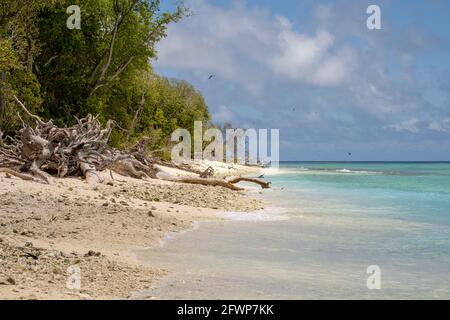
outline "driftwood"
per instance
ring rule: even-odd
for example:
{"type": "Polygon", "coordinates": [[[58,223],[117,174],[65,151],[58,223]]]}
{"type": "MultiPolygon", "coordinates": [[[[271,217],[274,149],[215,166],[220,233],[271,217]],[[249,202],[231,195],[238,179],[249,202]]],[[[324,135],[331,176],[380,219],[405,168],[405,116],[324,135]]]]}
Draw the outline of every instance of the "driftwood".
{"type": "Polygon", "coordinates": [[[242,188],[238,187],[231,183],[223,180],[218,179],[214,179],[194,178],[184,178],[175,181],[192,184],[198,184],[208,186],[218,186],[230,189],[236,191],[245,190],[242,188]]]}
{"type": "Polygon", "coordinates": [[[35,181],[33,180],[35,180],[32,176],[18,172],[8,168],[0,168],[0,173],[6,173],[4,174],[15,176],[23,180],[35,181]]]}
{"type": "Polygon", "coordinates": [[[124,175],[139,178],[154,176],[155,172],[152,165],[153,161],[145,153],[145,146],[140,142],[132,149],[125,151],[120,151],[112,148],[107,144],[114,126],[114,121],[109,121],[103,128],[97,118],[90,115],[82,119],[77,119],[77,124],[67,128],[59,128],[50,121],[46,122],[39,117],[29,112],[23,103],[15,96],[16,101],[26,115],[35,122],[34,128],[23,123],[23,127],[19,130],[16,138],[10,138],[10,143],[3,142],[0,146],[0,167],[2,171],[26,180],[36,179],[46,183],[52,183],[52,177],[83,176],[90,183],[103,183],[104,179],[100,176],[100,171],[110,169],[124,175]]]}
{"type": "Polygon", "coordinates": [[[259,179],[254,178],[250,178],[240,177],[228,181],[228,183],[234,184],[238,183],[242,181],[255,183],[260,185],[263,189],[267,189],[270,188],[270,182],[266,182],[259,179]]]}
{"type": "Polygon", "coordinates": [[[213,176],[214,174],[214,170],[210,165],[205,171],[200,174],[200,178],[208,178],[213,176]]]}
{"type": "Polygon", "coordinates": [[[32,114],[18,98],[14,96],[16,101],[26,115],[36,124],[33,128],[22,121],[23,126],[18,132],[15,138],[7,136],[8,142],[0,134],[0,171],[25,180],[39,181],[49,184],[53,183],[53,177],[83,176],[88,183],[106,183],[100,172],[106,170],[110,170],[110,176],[113,181],[113,171],[121,175],[139,179],[157,178],[170,181],[211,186],[219,186],[234,190],[244,190],[234,184],[243,181],[254,182],[268,189],[269,184],[257,179],[245,178],[239,178],[229,181],[213,178],[214,172],[213,168],[209,167],[203,172],[196,172],[192,169],[184,168],[184,170],[194,173],[199,177],[182,177],[172,176],[160,171],[155,164],[160,163],[157,159],[148,156],[146,148],[149,138],[143,137],[135,146],[122,152],[107,145],[116,122],[109,120],[103,128],[96,116],[89,115],[81,119],[77,119],[77,124],[67,128],[58,128],[51,120],[46,122],[36,115],[32,114]]]}
{"type": "Polygon", "coordinates": [[[171,175],[164,172],[158,172],[156,176],[159,179],[168,181],[185,183],[192,184],[198,184],[208,186],[218,186],[230,189],[236,191],[240,191],[245,189],[238,187],[231,183],[224,180],[218,179],[205,178],[187,177],[180,177],[171,175]]]}
{"type": "MultiPolygon", "coordinates": [[[[162,171],[159,171],[156,175],[158,179],[176,182],[179,182],[193,184],[198,184],[208,186],[219,186],[233,190],[238,191],[244,190],[244,189],[235,185],[236,184],[243,181],[248,182],[255,183],[259,185],[264,189],[270,188],[270,182],[266,182],[259,179],[254,178],[238,177],[227,181],[227,180],[216,179],[211,177],[205,178],[201,176],[199,178],[195,177],[180,177],[172,175],[162,171]]],[[[210,167],[204,172],[212,172],[208,169],[212,167],[210,167]]]]}

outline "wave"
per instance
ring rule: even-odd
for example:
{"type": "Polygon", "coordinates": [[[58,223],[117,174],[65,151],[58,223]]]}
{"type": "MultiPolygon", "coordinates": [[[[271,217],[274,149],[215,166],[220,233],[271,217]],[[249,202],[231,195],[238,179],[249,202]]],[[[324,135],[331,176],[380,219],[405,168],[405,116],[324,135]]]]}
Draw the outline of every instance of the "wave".
{"type": "Polygon", "coordinates": [[[289,174],[302,173],[309,171],[310,171],[310,169],[305,167],[302,167],[293,169],[289,168],[267,168],[263,169],[263,174],[268,176],[275,175],[289,174]]]}
{"type": "Polygon", "coordinates": [[[317,169],[317,171],[325,171],[352,174],[382,174],[388,176],[434,176],[450,176],[447,174],[440,174],[424,172],[413,172],[399,171],[391,170],[387,171],[365,170],[351,170],[344,168],[342,169],[333,170],[325,169],[317,169]]]}
{"type": "Polygon", "coordinates": [[[450,176],[450,174],[446,173],[427,172],[394,170],[391,169],[387,170],[374,170],[362,168],[362,169],[336,168],[302,167],[286,168],[267,168],[263,169],[263,174],[269,176],[287,175],[306,174],[354,174],[369,175],[380,174],[390,176],[428,176],[432,175],[437,176],[450,176]]]}
{"type": "Polygon", "coordinates": [[[360,174],[382,174],[384,173],[380,171],[376,171],[360,170],[352,170],[344,168],[343,169],[339,169],[335,170],[335,172],[342,173],[360,174]]]}
{"type": "Polygon", "coordinates": [[[344,168],[337,169],[321,168],[313,168],[301,167],[299,168],[275,168],[265,169],[264,174],[269,176],[278,175],[284,175],[301,174],[326,173],[330,173],[351,174],[390,174],[381,171],[369,170],[355,170],[344,168]]]}

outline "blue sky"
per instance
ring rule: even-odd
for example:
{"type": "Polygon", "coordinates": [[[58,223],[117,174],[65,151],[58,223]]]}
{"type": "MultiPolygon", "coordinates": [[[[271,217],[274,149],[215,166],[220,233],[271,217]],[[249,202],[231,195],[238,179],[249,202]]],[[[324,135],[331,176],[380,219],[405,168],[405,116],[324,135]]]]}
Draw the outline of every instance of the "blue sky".
{"type": "MultiPolygon", "coordinates": [[[[193,11],[193,15],[170,27],[166,38],[158,46],[158,60],[153,62],[157,72],[163,75],[187,80],[203,93],[216,123],[229,122],[238,127],[280,129],[280,156],[282,160],[415,161],[450,161],[450,2],[446,0],[396,0],[388,1],[342,0],[338,1],[296,0],[273,1],[267,0],[228,1],[220,0],[188,0],[184,3],[193,11]],[[371,3],[381,7],[382,30],[368,30],[366,26],[366,9],[371,3]],[[216,75],[213,79],[207,80],[210,74],[216,75]]],[[[173,1],[163,1],[163,9],[173,9],[173,1]]]]}

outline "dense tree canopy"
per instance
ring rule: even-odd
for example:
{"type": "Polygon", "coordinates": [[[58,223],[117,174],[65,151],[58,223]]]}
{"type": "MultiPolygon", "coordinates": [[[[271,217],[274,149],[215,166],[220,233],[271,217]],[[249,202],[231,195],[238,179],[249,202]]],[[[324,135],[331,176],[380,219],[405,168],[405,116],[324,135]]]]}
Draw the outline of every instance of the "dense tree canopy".
{"type": "Polygon", "coordinates": [[[111,142],[118,145],[131,143],[143,134],[149,136],[153,148],[162,148],[166,143],[171,132],[178,127],[192,129],[194,120],[209,121],[209,113],[202,95],[189,84],[183,81],[166,79],[155,74],[150,63],[156,56],[155,44],[163,38],[168,24],[176,22],[189,12],[181,6],[175,12],[161,12],[158,0],[0,0],[0,129],[7,133],[20,123],[14,103],[13,95],[19,96],[29,108],[47,118],[51,118],[60,124],[70,124],[77,117],[90,113],[99,115],[101,122],[112,118],[118,125],[111,142]],[[81,29],[69,29],[66,24],[68,18],[67,7],[77,4],[81,9],[81,29]]]}

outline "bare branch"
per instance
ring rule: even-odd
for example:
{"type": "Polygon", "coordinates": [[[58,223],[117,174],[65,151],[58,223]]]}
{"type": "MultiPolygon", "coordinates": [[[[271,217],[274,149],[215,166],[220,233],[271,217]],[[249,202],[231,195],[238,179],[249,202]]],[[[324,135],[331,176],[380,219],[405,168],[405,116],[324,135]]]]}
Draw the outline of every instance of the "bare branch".
{"type": "Polygon", "coordinates": [[[129,129],[127,133],[126,140],[127,144],[129,142],[131,135],[134,131],[138,121],[140,115],[142,111],[145,104],[145,90],[142,94],[141,98],[141,102],[138,108],[135,113],[131,124],[129,129]]]}
{"type": "Polygon", "coordinates": [[[18,98],[15,94],[14,96],[13,96],[16,101],[21,107],[26,114],[37,121],[38,123],[42,125],[45,124],[41,119],[41,118],[36,115],[32,114],[18,98]]]}
{"type": "Polygon", "coordinates": [[[47,67],[52,61],[58,57],[58,55],[55,55],[51,57],[44,65],[44,67],[47,67]]]}

